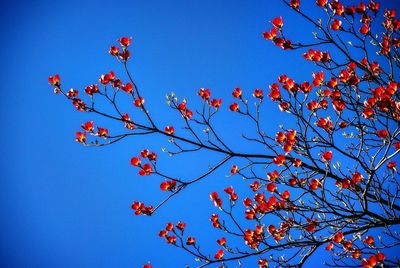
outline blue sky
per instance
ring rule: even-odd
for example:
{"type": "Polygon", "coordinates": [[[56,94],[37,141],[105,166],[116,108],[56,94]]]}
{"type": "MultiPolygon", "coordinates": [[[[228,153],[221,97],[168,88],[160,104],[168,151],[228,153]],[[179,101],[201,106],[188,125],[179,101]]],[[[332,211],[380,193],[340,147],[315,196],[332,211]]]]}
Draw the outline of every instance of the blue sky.
{"type": "MultiPolygon", "coordinates": [[[[0,71],[2,124],[1,139],[1,223],[0,262],[3,267],[138,267],[150,260],[157,267],[181,267],[193,261],[191,257],[168,245],[156,235],[166,222],[181,220],[188,223],[188,231],[202,238],[205,243],[219,238],[221,234],[211,230],[208,218],[214,209],[208,198],[209,193],[232,184],[225,176],[229,171],[229,166],[175,198],[153,217],[134,217],[130,208],[131,202],[137,200],[153,203],[163,197],[158,188],[160,179],[152,177],[139,177],[136,170],[129,165],[130,158],[146,147],[157,152],[160,156],[160,166],[165,169],[173,169],[177,177],[205,172],[209,163],[220,158],[203,153],[192,158],[179,157],[173,160],[161,152],[161,147],[168,145],[165,138],[146,137],[126,140],[109,147],[97,148],[85,148],[73,141],[81,123],[91,119],[107,127],[107,122],[78,112],[62,98],[53,94],[47,83],[48,75],[59,73],[66,89],[72,87],[82,90],[84,86],[96,82],[100,74],[113,70],[124,79],[122,68],[107,52],[120,36],[126,35],[134,37],[130,67],[152,113],[160,124],[174,124],[179,118],[168,110],[165,100],[165,94],[172,91],[191,100],[194,106],[200,104],[195,92],[202,87],[209,87],[214,95],[225,98],[225,110],[231,92],[237,85],[249,93],[256,87],[265,89],[281,74],[286,72],[299,80],[310,79],[313,66],[302,59],[299,51],[286,53],[262,39],[262,32],[270,29],[269,20],[277,16],[283,16],[286,28],[293,40],[303,37],[311,38],[310,29],[278,0],[270,1],[120,1],[116,3],[97,1],[20,1],[2,4],[0,19],[3,28],[0,55],[3,63],[0,71]]],[[[233,116],[219,118],[221,131],[235,129],[238,122],[233,116]]],[[[270,120],[265,125],[274,128],[278,123],[272,119],[281,116],[275,107],[268,110],[270,120]]],[[[236,141],[240,138],[224,133],[228,142],[241,151],[248,149],[236,141]]]]}

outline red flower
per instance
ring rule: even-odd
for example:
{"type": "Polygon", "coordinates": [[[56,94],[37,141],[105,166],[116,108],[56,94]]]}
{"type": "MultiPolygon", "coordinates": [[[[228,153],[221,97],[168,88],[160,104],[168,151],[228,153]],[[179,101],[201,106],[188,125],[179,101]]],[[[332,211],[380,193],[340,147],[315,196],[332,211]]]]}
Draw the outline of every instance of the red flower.
{"type": "Polygon", "coordinates": [[[132,37],[121,37],[121,38],[117,40],[120,44],[120,45],[124,47],[128,47],[131,43],[132,37]]]}
{"type": "Polygon", "coordinates": [[[93,121],[89,121],[81,125],[81,128],[86,131],[89,132],[93,132],[94,128],[94,126],[93,121]]]}
{"type": "Polygon", "coordinates": [[[300,5],[300,0],[291,0],[290,2],[290,6],[295,9],[299,9],[300,5]]]}
{"type": "Polygon", "coordinates": [[[205,101],[209,100],[209,99],[211,95],[211,94],[208,88],[207,89],[201,88],[198,93],[199,96],[205,101]]]}
{"type": "Polygon", "coordinates": [[[384,129],[376,131],[377,136],[383,139],[388,138],[389,136],[389,132],[387,130],[384,129]]]}
{"type": "Polygon", "coordinates": [[[356,12],[361,14],[365,12],[366,11],[366,7],[365,3],[361,3],[363,2],[359,3],[358,7],[356,8],[356,12]]]}
{"type": "Polygon", "coordinates": [[[352,255],[351,253],[352,258],[359,259],[361,255],[361,250],[359,249],[355,249],[352,253],[352,255]]]}
{"type": "Polygon", "coordinates": [[[175,244],[176,242],[176,237],[174,236],[171,236],[167,237],[167,243],[171,244],[175,244]]]}
{"type": "Polygon", "coordinates": [[[296,158],[295,158],[293,162],[293,165],[296,167],[300,167],[302,165],[302,161],[300,159],[296,158]]]}
{"type": "Polygon", "coordinates": [[[375,255],[378,262],[383,262],[386,258],[386,257],[383,253],[379,252],[375,255]]]}
{"type": "Polygon", "coordinates": [[[147,158],[151,161],[156,161],[157,157],[158,157],[156,153],[152,152],[149,154],[148,154],[147,158]]]}
{"type": "Polygon", "coordinates": [[[329,0],[317,0],[316,3],[319,7],[325,7],[327,5],[328,1],[329,0]]]}
{"type": "Polygon", "coordinates": [[[276,38],[277,34],[277,29],[275,28],[273,28],[269,31],[271,32],[265,32],[263,33],[263,37],[268,40],[274,40],[276,38]]]}
{"type": "Polygon", "coordinates": [[[261,187],[259,182],[258,181],[254,181],[253,183],[248,186],[254,191],[252,192],[257,192],[260,188],[261,187]]]}
{"type": "Polygon", "coordinates": [[[104,74],[100,76],[99,81],[101,84],[105,85],[109,83],[111,79],[110,74],[104,74]]]}
{"type": "Polygon", "coordinates": [[[351,182],[355,184],[356,184],[362,181],[363,177],[364,176],[360,173],[358,172],[354,172],[356,173],[352,174],[351,182]]]}
{"type": "Polygon", "coordinates": [[[172,126],[166,126],[164,130],[165,132],[166,133],[170,135],[173,135],[174,133],[174,127],[172,126]]]}
{"type": "Polygon", "coordinates": [[[317,121],[317,126],[322,128],[326,131],[329,131],[333,129],[332,123],[331,120],[323,118],[319,118],[318,123],[317,121]]]}
{"type": "Polygon", "coordinates": [[[113,56],[117,56],[119,52],[119,48],[115,46],[111,46],[109,50],[109,54],[113,56]]]}
{"type": "Polygon", "coordinates": [[[226,243],[226,239],[227,238],[223,237],[222,238],[217,240],[217,242],[220,246],[224,246],[226,243]]]}
{"type": "Polygon", "coordinates": [[[369,34],[370,28],[368,24],[364,24],[359,30],[360,33],[364,35],[366,35],[368,32],[369,34]]]}
{"type": "Polygon", "coordinates": [[[229,106],[229,109],[233,112],[237,112],[239,109],[239,105],[235,102],[233,103],[229,106]]]}
{"type": "Polygon", "coordinates": [[[139,157],[132,157],[130,161],[131,165],[135,166],[139,166],[141,165],[141,161],[139,157]]]}
{"type": "Polygon", "coordinates": [[[272,99],[270,100],[276,101],[281,99],[281,93],[280,95],[279,85],[275,83],[271,85],[270,86],[270,91],[271,89],[269,96],[272,99]]]}
{"type": "Polygon", "coordinates": [[[327,246],[326,245],[325,250],[329,250],[328,251],[332,250],[332,249],[334,245],[332,242],[329,242],[327,246]]]}
{"type": "Polygon", "coordinates": [[[177,229],[181,230],[182,231],[186,228],[186,224],[180,221],[176,224],[177,229]]]}
{"type": "Polygon", "coordinates": [[[312,89],[312,85],[307,81],[306,81],[302,83],[300,88],[302,92],[306,94],[307,93],[309,93],[312,89]]]}
{"type": "Polygon", "coordinates": [[[122,121],[125,122],[125,128],[130,129],[134,129],[135,127],[134,123],[131,120],[129,116],[129,114],[125,113],[127,114],[124,114],[121,118],[122,121]]]}
{"type": "Polygon", "coordinates": [[[368,6],[368,7],[371,11],[376,12],[378,11],[380,7],[380,3],[375,2],[371,0],[370,1],[370,2],[368,6]]]}
{"type": "Polygon", "coordinates": [[[135,202],[132,203],[131,207],[134,211],[135,209],[135,215],[142,215],[140,214],[151,215],[153,212],[153,208],[152,206],[148,206],[146,207],[144,203],[135,201],[135,202]]]}
{"type": "Polygon", "coordinates": [[[258,268],[268,268],[268,264],[269,265],[267,260],[265,259],[260,259],[259,261],[258,259],[257,265],[258,263],[258,268]]]}
{"type": "Polygon", "coordinates": [[[287,111],[288,111],[289,107],[289,103],[285,102],[281,102],[279,105],[279,108],[282,112],[287,111]]]}
{"type": "Polygon", "coordinates": [[[397,163],[394,161],[389,161],[387,164],[387,168],[391,169],[395,171],[396,171],[396,169],[397,163]]]}
{"type": "Polygon", "coordinates": [[[321,157],[324,162],[329,162],[333,159],[332,158],[333,155],[331,151],[327,151],[323,153],[321,157]]]}
{"type": "Polygon", "coordinates": [[[312,220],[313,219],[309,218],[306,220],[310,223],[305,227],[305,230],[311,233],[315,231],[317,226],[317,221],[316,219],[312,220]]]}
{"type": "Polygon", "coordinates": [[[57,74],[53,76],[49,76],[48,78],[48,82],[53,86],[59,87],[60,85],[60,76],[57,74]]]}
{"type": "Polygon", "coordinates": [[[87,109],[87,106],[81,99],[77,98],[73,99],[72,103],[78,111],[83,111],[81,112],[85,111],[86,107],[87,109]]]}
{"type": "Polygon", "coordinates": [[[128,93],[131,93],[133,91],[133,87],[131,83],[128,82],[127,84],[120,87],[121,89],[122,90],[128,93]]]}
{"type": "Polygon", "coordinates": [[[147,176],[151,174],[153,172],[152,168],[150,164],[147,163],[143,165],[141,170],[139,171],[139,175],[143,176],[147,176]]]}
{"type": "Polygon", "coordinates": [[[232,96],[236,98],[240,98],[242,96],[242,92],[241,88],[234,88],[236,89],[232,92],[232,96]]]}
{"type": "Polygon", "coordinates": [[[100,137],[106,138],[107,137],[109,132],[108,129],[99,127],[97,127],[98,130],[96,135],[100,137]]]}
{"type": "Polygon", "coordinates": [[[134,100],[134,106],[138,107],[142,107],[145,101],[144,98],[140,97],[138,97],[138,98],[134,100]]]}
{"type": "Polygon", "coordinates": [[[86,140],[86,132],[76,132],[76,139],[75,139],[76,141],[84,144],[86,140]]]}
{"type": "Polygon", "coordinates": [[[216,228],[220,228],[220,225],[219,218],[218,214],[212,214],[210,218],[210,221],[214,224],[212,225],[216,228]]]}
{"type": "Polygon", "coordinates": [[[281,195],[283,199],[289,199],[290,197],[290,192],[287,190],[286,190],[281,194],[283,195],[281,195]]]}
{"type": "Polygon", "coordinates": [[[222,103],[222,99],[217,99],[219,100],[215,99],[212,99],[212,102],[211,100],[210,105],[216,108],[217,109],[220,107],[222,103]]]}
{"type": "Polygon", "coordinates": [[[323,84],[325,76],[323,72],[321,71],[322,72],[314,73],[313,74],[314,79],[313,81],[313,85],[315,86],[319,86],[323,84]]]}
{"type": "Polygon", "coordinates": [[[270,192],[272,193],[276,191],[277,188],[275,184],[273,183],[269,183],[268,185],[267,183],[266,189],[270,192]]]}
{"type": "Polygon", "coordinates": [[[76,98],[78,95],[78,90],[72,89],[72,88],[67,92],[66,96],[67,94],[67,97],[72,98],[76,98]]]}
{"type": "Polygon", "coordinates": [[[97,85],[93,84],[94,85],[90,85],[85,88],[85,93],[91,96],[92,95],[95,93],[98,93],[99,91],[99,89],[97,85]]]}
{"type": "Polygon", "coordinates": [[[237,173],[238,169],[238,166],[236,165],[232,165],[232,167],[230,171],[231,174],[233,174],[237,173]]]}
{"type": "Polygon", "coordinates": [[[284,155],[279,155],[277,156],[273,159],[273,163],[279,166],[285,165],[284,164],[286,159],[284,155]]]}
{"type": "Polygon", "coordinates": [[[274,18],[271,22],[272,23],[274,27],[278,28],[282,28],[283,24],[283,22],[282,17],[278,17],[274,18]]]}
{"type": "Polygon", "coordinates": [[[187,245],[191,245],[195,244],[195,238],[193,237],[188,237],[186,243],[187,245]]]}
{"type": "Polygon", "coordinates": [[[253,96],[256,98],[262,99],[263,97],[263,90],[259,89],[255,89],[253,93],[253,96]]]}
{"type": "Polygon", "coordinates": [[[229,195],[229,199],[232,201],[237,201],[238,197],[238,196],[234,191],[233,187],[231,186],[229,187],[224,189],[225,192],[229,195]]]}
{"type": "Polygon", "coordinates": [[[310,188],[313,190],[317,190],[321,185],[320,181],[317,179],[311,179],[310,182],[310,188]]]}
{"type": "Polygon", "coordinates": [[[331,29],[335,31],[339,30],[341,27],[342,23],[343,22],[337,19],[333,19],[333,21],[331,25],[331,29]]]}
{"type": "Polygon", "coordinates": [[[214,256],[215,259],[222,259],[224,255],[224,251],[221,249],[219,250],[218,250],[216,254],[214,256]]]}
{"type": "Polygon", "coordinates": [[[126,49],[126,50],[120,53],[118,54],[120,55],[118,55],[121,60],[123,61],[127,61],[130,57],[130,51],[126,49]]]}
{"type": "Polygon", "coordinates": [[[342,112],[345,108],[346,105],[344,101],[339,99],[334,99],[332,102],[333,107],[335,111],[340,112],[342,112]]]}
{"type": "Polygon", "coordinates": [[[364,239],[364,244],[365,242],[368,246],[372,246],[375,242],[373,236],[368,236],[364,239]]]}
{"type": "Polygon", "coordinates": [[[210,200],[213,201],[215,206],[217,207],[221,207],[222,205],[222,198],[221,200],[216,192],[212,192],[210,195],[210,200]]]}
{"type": "Polygon", "coordinates": [[[312,100],[312,101],[306,104],[307,109],[311,111],[313,111],[318,108],[318,104],[316,100],[312,100]]]}
{"type": "Polygon", "coordinates": [[[282,143],[286,141],[286,137],[285,133],[284,133],[280,131],[281,132],[277,132],[276,135],[275,140],[280,143],[282,143]]]}
{"type": "Polygon", "coordinates": [[[339,232],[335,234],[333,238],[333,241],[337,243],[341,243],[343,241],[344,237],[343,233],[341,232],[339,232]]]}
{"type": "Polygon", "coordinates": [[[163,182],[160,185],[160,189],[164,191],[173,191],[171,190],[175,189],[176,185],[176,181],[172,180],[167,180],[163,182]]]}
{"type": "Polygon", "coordinates": [[[169,222],[166,224],[166,228],[164,228],[168,231],[172,231],[174,227],[173,223],[169,222]]]}

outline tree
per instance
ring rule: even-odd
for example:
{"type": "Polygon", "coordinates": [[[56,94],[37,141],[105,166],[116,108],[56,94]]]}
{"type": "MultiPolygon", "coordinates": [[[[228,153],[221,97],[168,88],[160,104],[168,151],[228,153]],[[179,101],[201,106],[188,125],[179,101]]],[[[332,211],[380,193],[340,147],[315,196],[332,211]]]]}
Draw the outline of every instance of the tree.
{"type": "Polygon", "coordinates": [[[222,99],[212,97],[210,89],[202,88],[197,92],[202,102],[198,109],[192,110],[194,105],[185,99],[181,99],[173,93],[167,95],[167,103],[182,119],[174,124],[159,123],[146,107],[143,91],[138,88],[128,68],[132,38],[123,37],[118,40],[120,47],[112,46],[108,52],[124,66],[128,82],[124,82],[112,72],[102,75],[99,80],[101,85],[92,84],[84,88],[89,100],[84,102],[75,89],[66,91],[62,88],[59,75],[50,76],[49,81],[55,93],[63,95],[80,111],[106,118],[124,125],[126,131],[115,135],[90,121],[81,125],[83,130],[76,132],[76,140],[86,146],[107,146],[132,136],[145,135],[164,135],[172,145],[164,150],[172,156],[180,154],[195,155],[202,151],[221,156],[221,161],[211,164],[205,173],[198,175],[189,174],[192,179],[177,179],[172,171],[162,171],[157,166],[157,154],[147,149],[138,152],[131,160],[131,165],[137,168],[139,175],[161,178],[160,189],[168,193],[167,197],[153,206],[137,200],[132,203],[133,214],[151,216],[176,195],[207,177],[212,176],[217,169],[229,167],[231,177],[242,177],[249,187],[243,190],[241,184],[223,189],[210,189],[210,199],[219,211],[211,214],[210,222],[225,235],[216,241],[220,248],[214,253],[200,247],[195,234],[185,234],[186,223],[169,223],[158,233],[162,239],[194,256],[200,268],[215,264],[221,267],[233,267],[250,258],[256,258],[253,264],[260,266],[303,267],[311,256],[322,249],[330,254],[325,264],[337,267],[399,267],[400,261],[389,253],[399,249],[400,239],[398,228],[400,221],[400,187],[395,161],[400,151],[399,127],[400,111],[399,88],[400,46],[400,24],[394,9],[381,10],[380,4],[373,1],[352,6],[345,6],[337,0],[316,0],[317,12],[325,13],[325,19],[314,19],[298,1],[283,2],[316,30],[313,41],[291,42],[284,31],[284,18],[278,17],[271,21],[272,28],[263,34],[264,38],[282,49],[290,51],[304,50],[302,56],[316,66],[310,81],[297,82],[287,74],[282,74],[275,83],[271,83],[268,93],[256,88],[251,95],[240,88],[234,88],[229,111],[242,120],[249,120],[254,128],[253,134],[242,134],[242,140],[256,145],[261,149],[252,151],[253,146],[246,152],[236,150],[222,138],[213,120],[221,111],[222,99]],[[277,105],[287,119],[273,135],[262,121],[263,106],[277,105]],[[120,108],[118,101],[129,96],[137,110],[132,118],[120,108]],[[111,110],[102,109],[108,103],[111,110]]]}

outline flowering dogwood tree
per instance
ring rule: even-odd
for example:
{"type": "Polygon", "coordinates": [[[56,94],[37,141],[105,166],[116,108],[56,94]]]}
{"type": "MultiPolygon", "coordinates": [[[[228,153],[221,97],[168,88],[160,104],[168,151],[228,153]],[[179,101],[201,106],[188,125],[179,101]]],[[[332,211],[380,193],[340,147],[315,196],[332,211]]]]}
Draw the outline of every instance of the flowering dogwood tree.
{"type": "Polygon", "coordinates": [[[210,189],[210,198],[216,208],[210,215],[211,224],[222,233],[216,242],[221,249],[211,253],[195,239],[202,234],[185,233],[185,222],[168,222],[159,233],[160,238],[192,255],[196,266],[238,267],[243,259],[254,258],[254,266],[302,267],[313,254],[322,248],[330,257],[320,262],[333,267],[400,267],[400,260],[384,254],[386,250],[400,250],[400,238],[397,227],[400,223],[400,184],[395,160],[400,151],[400,95],[399,91],[400,43],[400,24],[394,9],[381,10],[380,4],[372,1],[349,7],[337,0],[316,0],[315,7],[324,19],[316,19],[303,8],[299,0],[293,0],[284,3],[315,29],[313,42],[290,40],[290,34],[285,32],[284,17],[273,18],[269,30],[263,33],[264,39],[295,55],[300,55],[316,67],[308,81],[298,82],[289,73],[281,75],[271,82],[268,90],[257,88],[249,92],[240,88],[232,89],[232,100],[224,100],[232,116],[251,121],[254,126],[254,135],[241,135],[244,141],[253,143],[262,148],[263,153],[237,151],[225,142],[212,122],[222,112],[223,100],[215,97],[208,88],[201,88],[198,92],[199,99],[196,104],[180,98],[172,93],[166,96],[169,108],[177,112],[180,119],[176,122],[162,122],[153,116],[145,101],[146,91],[139,89],[128,68],[132,38],[123,37],[118,40],[119,44],[110,48],[109,53],[125,68],[125,74],[118,76],[112,71],[101,76],[98,84],[87,85],[82,95],[76,89],[64,90],[59,75],[50,76],[49,81],[55,93],[63,96],[74,105],[77,110],[118,122],[126,128],[125,132],[117,133],[91,121],[84,123],[76,134],[76,141],[86,146],[99,146],[110,145],[131,136],[144,135],[164,135],[172,145],[166,150],[171,156],[178,154],[196,154],[200,150],[221,156],[220,162],[210,164],[208,171],[200,175],[189,174],[186,180],[176,178],[172,171],[163,171],[156,167],[157,153],[147,149],[137,151],[130,161],[140,176],[150,176],[160,180],[160,189],[168,194],[164,200],[134,201],[131,205],[135,215],[151,216],[176,195],[214,173],[218,169],[226,169],[230,176],[243,178],[248,184],[247,196],[239,196],[235,185],[224,189],[210,189]],[[278,105],[280,110],[291,118],[292,128],[281,125],[279,131],[270,136],[261,123],[262,106],[278,105]],[[128,97],[133,101],[134,110],[130,115],[119,106],[118,100],[128,97]],[[107,110],[97,104],[99,99],[105,100],[112,108],[107,110]]]}

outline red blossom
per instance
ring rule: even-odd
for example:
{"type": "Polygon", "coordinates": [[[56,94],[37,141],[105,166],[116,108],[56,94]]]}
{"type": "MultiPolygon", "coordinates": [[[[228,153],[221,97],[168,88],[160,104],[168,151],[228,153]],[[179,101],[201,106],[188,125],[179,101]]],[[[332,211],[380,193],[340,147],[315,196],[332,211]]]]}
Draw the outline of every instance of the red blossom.
{"type": "Polygon", "coordinates": [[[331,29],[335,31],[339,30],[341,27],[342,23],[343,22],[337,19],[333,19],[333,21],[331,25],[331,29]]]}
{"type": "Polygon", "coordinates": [[[263,97],[263,90],[259,89],[255,89],[253,93],[253,96],[256,98],[262,99],[263,97]]]}
{"type": "Polygon", "coordinates": [[[224,246],[226,243],[226,239],[227,238],[223,237],[222,238],[217,240],[217,242],[220,246],[224,246]]]}
{"type": "Polygon", "coordinates": [[[180,221],[176,224],[177,229],[182,230],[180,231],[184,231],[185,227],[186,229],[186,224],[180,221]]]}
{"type": "Polygon", "coordinates": [[[124,47],[128,47],[131,43],[132,37],[122,37],[117,40],[120,44],[120,45],[124,47]]]}
{"type": "Polygon", "coordinates": [[[81,128],[86,131],[89,132],[93,132],[94,128],[94,126],[93,121],[89,121],[81,125],[81,128]]]}
{"type": "Polygon", "coordinates": [[[279,155],[277,156],[273,159],[273,163],[279,166],[281,166],[285,164],[285,161],[286,159],[284,155],[279,155]]]}
{"type": "Polygon", "coordinates": [[[333,159],[332,158],[333,155],[331,151],[328,151],[324,152],[321,156],[322,160],[325,162],[329,162],[333,159]]]}
{"type": "Polygon", "coordinates": [[[127,83],[119,88],[122,88],[120,89],[128,93],[131,93],[133,91],[133,87],[131,83],[127,83]]]}
{"type": "Polygon", "coordinates": [[[83,145],[86,141],[86,132],[76,132],[76,138],[75,140],[80,143],[83,143],[83,145]]]}
{"type": "Polygon", "coordinates": [[[237,173],[238,169],[238,166],[236,165],[232,165],[230,172],[232,174],[233,174],[237,173]]]}
{"type": "Polygon", "coordinates": [[[141,170],[139,170],[139,175],[143,176],[147,176],[151,174],[153,172],[152,168],[150,164],[147,163],[143,165],[141,170]]]}
{"type": "Polygon", "coordinates": [[[283,24],[283,22],[282,17],[278,17],[274,18],[271,22],[272,23],[274,27],[278,28],[282,28],[283,24]]]}
{"type": "Polygon", "coordinates": [[[99,127],[97,127],[98,130],[96,134],[97,136],[105,138],[107,137],[109,133],[108,129],[99,127]]]}
{"type": "Polygon", "coordinates": [[[194,245],[195,243],[195,238],[193,237],[188,237],[186,243],[188,245],[194,245]]]}
{"type": "Polygon", "coordinates": [[[229,108],[232,112],[236,112],[239,111],[239,105],[235,102],[233,103],[229,106],[229,108]]]}
{"type": "Polygon", "coordinates": [[[236,89],[232,92],[232,96],[236,98],[241,98],[242,94],[242,92],[241,88],[234,88],[236,89]]]}
{"type": "Polygon", "coordinates": [[[138,98],[134,100],[134,106],[138,107],[142,107],[145,101],[144,98],[140,97],[138,97],[138,98]]]}
{"type": "Polygon", "coordinates": [[[174,131],[174,127],[172,126],[166,126],[164,130],[165,132],[166,133],[170,135],[173,135],[175,130],[174,131]]]}
{"type": "Polygon", "coordinates": [[[109,54],[113,56],[117,56],[119,52],[119,48],[115,46],[111,46],[109,50],[109,54]]]}
{"type": "Polygon", "coordinates": [[[216,108],[216,109],[220,109],[218,108],[220,107],[222,103],[222,99],[212,99],[210,103],[210,105],[216,108]]]}
{"type": "Polygon", "coordinates": [[[60,76],[57,74],[53,76],[49,76],[48,78],[48,82],[53,86],[59,87],[60,85],[60,76]]]}
{"type": "Polygon", "coordinates": [[[176,181],[174,180],[167,180],[163,182],[160,185],[160,189],[164,191],[173,191],[175,189],[176,185],[176,181]]]}
{"type": "Polygon", "coordinates": [[[199,96],[205,101],[209,100],[209,99],[211,95],[210,91],[207,87],[207,89],[201,88],[198,93],[199,96]]]}
{"type": "Polygon", "coordinates": [[[218,253],[215,253],[214,258],[217,259],[222,259],[224,255],[224,251],[221,249],[216,252],[218,253]]]}
{"type": "Polygon", "coordinates": [[[376,133],[378,137],[383,139],[388,138],[390,134],[389,134],[388,130],[384,129],[376,131],[376,133]]]}

